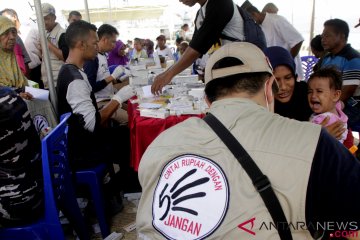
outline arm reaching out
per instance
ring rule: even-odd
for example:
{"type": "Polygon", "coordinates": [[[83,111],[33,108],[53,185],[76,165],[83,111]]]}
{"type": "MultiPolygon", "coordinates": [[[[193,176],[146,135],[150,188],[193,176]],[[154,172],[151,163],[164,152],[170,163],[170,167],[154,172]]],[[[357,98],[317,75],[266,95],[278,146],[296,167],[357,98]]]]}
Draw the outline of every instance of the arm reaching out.
{"type": "Polygon", "coordinates": [[[154,82],[151,88],[152,93],[158,95],[161,93],[161,89],[165,86],[170,83],[172,78],[192,64],[200,55],[201,54],[189,46],[184,53],[184,54],[176,64],[163,73],[159,74],[154,80],[154,82]]]}

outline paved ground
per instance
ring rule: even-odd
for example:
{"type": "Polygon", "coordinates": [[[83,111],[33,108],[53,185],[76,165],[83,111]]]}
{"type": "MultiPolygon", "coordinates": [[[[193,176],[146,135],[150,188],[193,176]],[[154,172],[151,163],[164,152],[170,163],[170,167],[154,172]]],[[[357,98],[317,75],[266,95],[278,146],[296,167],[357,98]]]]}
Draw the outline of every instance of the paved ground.
{"type": "MultiPolygon", "coordinates": [[[[133,223],[135,223],[137,207],[137,201],[132,200],[132,202],[125,199],[123,200],[124,208],[120,213],[119,213],[113,217],[110,224],[111,224],[111,232],[115,232],[124,234],[122,240],[136,240],[137,238],[136,230],[135,230],[128,232],[123,228],[133,223]]],[[[68,226],[70,225],[63,225],[67,240],[78,240],[73,234],[72,229],[68,226]]],[[[95,240],[99,240],[102,239],[101,234],[99,233],[97,234],[93,233],[91,239],[95,240]]]]}
{"type": "MultiPolygon", "coordinates": [[[[136,230],[134,230],[130,232],[124,231],[124,227],[130,224],[135,222],[136,215],[136,211],[137,209],[135,204],[126,200],[124,200],[124,209],[119,213],[112,218],[111,225],[111,232],[120,232],[124,234],[124,236],[121,240],[136,240],[136,230]]],[[[94,234],[92,238],[93,239],[95,240],[102,239],[100,234],[94,234]]]]}

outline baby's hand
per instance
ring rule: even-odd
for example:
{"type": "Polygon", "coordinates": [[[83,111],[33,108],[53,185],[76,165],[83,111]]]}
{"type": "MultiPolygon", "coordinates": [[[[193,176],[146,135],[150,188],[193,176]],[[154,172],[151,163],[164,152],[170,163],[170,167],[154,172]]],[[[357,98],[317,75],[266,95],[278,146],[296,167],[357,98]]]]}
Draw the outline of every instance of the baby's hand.
{"type": "Polygon", "coordinates": [[[324,127],[328,124],[328,123],[330,119],[329,115],[328,117],[327,115],[324,120],[319,124],[324,127]]]}
{"type": "Polygon", "coordinates": [[[328,117],[327,116],[321,124],[321,125],[325,127],[329,134],[336,138],[338,140],[340,140],[342,138],[342,134],[346,131],[346,128],[344,128],[344,124],[343,122],[339,120],[327,126],[326,125],[328,122],[330,118],[328,117]]]}

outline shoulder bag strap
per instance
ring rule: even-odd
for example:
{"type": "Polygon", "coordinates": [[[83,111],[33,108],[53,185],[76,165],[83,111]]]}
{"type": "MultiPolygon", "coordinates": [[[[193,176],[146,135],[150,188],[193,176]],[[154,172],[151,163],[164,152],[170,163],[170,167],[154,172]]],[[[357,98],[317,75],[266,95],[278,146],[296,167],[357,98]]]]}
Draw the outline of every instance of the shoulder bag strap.
{"type": "Polygon", "coordinates": [[[270,182],[266,175],[264,175],[253,160],[242,146],[225,126],[213,115],[210,113],[203,119],[214,131],[224,143],[233,154],[251,179],[255,187],[261,196],[272,218],[280,236],[281,240],[292,240],[292,236],[289,228],[288,227],[288,223],[279,201],[277,197],[274,192],[270,182]]]}

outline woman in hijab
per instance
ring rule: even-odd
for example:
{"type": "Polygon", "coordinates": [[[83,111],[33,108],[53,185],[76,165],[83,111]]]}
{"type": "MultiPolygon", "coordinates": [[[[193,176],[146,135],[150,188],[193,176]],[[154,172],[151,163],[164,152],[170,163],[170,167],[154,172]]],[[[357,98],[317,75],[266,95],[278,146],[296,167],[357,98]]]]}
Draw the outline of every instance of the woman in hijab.
{"type": "Polygon", "coordinates": [[[108,64],[109,66],[114,65],[123,65],[123,66],[128,64],[129,60],[125,53],[126,45],[120,40],[119,39],[116,43],[115,48],[109,53],[108,58],[108,64]]]}
{"type": "MultiPolygon", "coordinates": [[[[264,54],[268,57],[273,69],[273,73],[279,86],[279,90],[275,95],[275,113],[276,113],[282,116],[300,121],[308,121],[312,112],[307,99],[308,91],[307,83],[303,81],[297,82],[296,69],[294,60],[288,50],[278,46],[273,46],[265,49],[264,54]]],[[[326,128],[331,135],[338,139],[340,139],[345,130],[344,125],[340,120],[330,125],[326,126],[326,128]]],[[[348,139],[345,145],[349,148],[353,145],[353,141],[351,131],[349,131],[348,139]]],[[[320,124],[325,126],[330,119],[326,119],[320,124]]]]}
{"type": "Polygon", "coordinates": [[[148,57],[151,58],[153,57],[154,49],[154,42],[149,39],[145,39],[144,44],[148,57]]]}
{"type": "Polygon", "coordinates": [[[32,99],[32,95],[30,93],[24,92],[24,89],[27,84],[27,79],[23,74],[16,60],[16,57],[14,51],[15,43],[16,45],[17,30],[14,24],[11,20],[4,16],[0,16],[0,57],[1,61],[0,68],[0,86],[5,86],[10,87],[14,89],[19,92],[21,97],[28,100],[32,99]]]}

